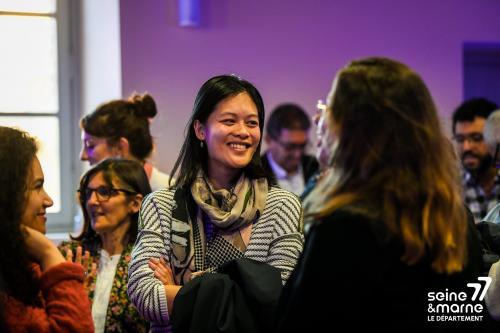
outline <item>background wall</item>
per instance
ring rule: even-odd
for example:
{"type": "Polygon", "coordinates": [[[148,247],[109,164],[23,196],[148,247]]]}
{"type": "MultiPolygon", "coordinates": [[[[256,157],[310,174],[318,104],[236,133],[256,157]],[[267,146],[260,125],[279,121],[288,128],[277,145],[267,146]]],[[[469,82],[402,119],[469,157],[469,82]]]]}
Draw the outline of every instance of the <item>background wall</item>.
{"type": "Polygon", "coordinates": [[[157,144],[154,160],[161,170],[170,171],[182,143],[184,131],[198,89],[210,76],[226,73],[235,73],[254,83],[263,96],[268,112],[279,103],[287,101],[297,102],[313,115],[317,99],[326,97],[335,72],[353,58],[376,55],[391,57],[406,63],[421,74],[431,90],[447,130],[449,115],[462,100],[463,93],[462,66],[463,42],[500,42],[500,1],[492,0],[385,0],[381,1],[359,0],[202,0],[202,26],[197,28],[182,28],[177,25],[177,0],[121,0],[120,6],[123,94],[148,91],[156,98],[160,112],[152,125],[157,144]]]}

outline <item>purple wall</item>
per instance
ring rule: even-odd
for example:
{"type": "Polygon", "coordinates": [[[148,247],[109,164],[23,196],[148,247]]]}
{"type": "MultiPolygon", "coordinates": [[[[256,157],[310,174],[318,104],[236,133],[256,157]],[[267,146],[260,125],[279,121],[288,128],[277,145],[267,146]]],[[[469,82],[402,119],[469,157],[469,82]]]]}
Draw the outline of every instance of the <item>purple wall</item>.
{"type": "Polygon", "coordinates": [[[429,86],[446,126],[450,113],[462,100],[462,46],[464,42],[500,42],[500,2],[495,0],[421,0],[417,1],[397,0],[372,1],[366,0],[202,0],[202,26],[198,28],[182,28],[177,26],[177,0],[122,0],[120,4],[123,82],[123,92],[125,96],[134,91],[148,91],[156,98],[160,111],[153,125],[153,132],[157,140],[156,162],[162,170],[169,171],[174,162],[182,142],[184,128],[189,117],[196,92],[203,82],[215,74],[235,73],[254,83],[262,94],[268,111],[281,102],[290,101],[299,103],[312,114],[317,98],[325,98],[335,72],[353,58],[375,55],[392,57],[409,65],[419,73],[429,86]]]}

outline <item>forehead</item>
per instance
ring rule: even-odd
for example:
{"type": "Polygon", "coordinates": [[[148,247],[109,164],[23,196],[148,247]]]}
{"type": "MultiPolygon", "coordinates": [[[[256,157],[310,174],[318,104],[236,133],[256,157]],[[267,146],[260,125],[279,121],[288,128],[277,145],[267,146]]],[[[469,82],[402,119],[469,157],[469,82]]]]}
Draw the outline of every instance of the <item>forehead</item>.
{"type": "Polygon", "coordinates": [[[297,143],[302,144],[306,142],[308,138],[308,133],[306,130],[294,129],[281,129],[280,134],[280,141],[287,143],[297,143]]]}
{"type": "Polygon", "coordinates": [[[475,117],[473,121],[461,121],[457,122],[455,126],[455,130],[456,134],[482,133],[483,133],[485,123],[486,119],[481,117],[475,117]]]}
{"type": "Polygon", "coordinates": [[[106,174],[110,176],[111,182],[111,184],[106,181],[105,177],[105,173],[104,171],[100,171],[95,174],[91,176],[90,180],[88,182],[87,186],[95,188],[95,187],[102,186],[120,186],[123,184],[122,183],[118,177],[112,172],[108,171],[106,174]]]}
{"type": "Polygon", "coordinates": [[[39,179],[44,177],[40,162],[39,161],[37,157],[34,157],[31,164],[31,179],[34,180],[39,179]]]}
{"type": "Polygon", "coordinates": [[[81,136],[81,140],[84,142],[89,142],[89,141],[93,142],[104,141],[105,143],[106,139],[105,138],[97,137],[90,134],[83,130],[82,129],[81,136]]]}
{"type": "MultiPolygon", "coordinates": [[[[88,186],[96,187],[99,186],[106,185],[110,185],[105,180],[103,171],[100,171],[95,174],[91,176],[89,182],[88,181],[88,186]]],[[[114,184],[114,176],[112,179],[114,184]]]]}
{"type": "Polygon", "coordinates": [[[232,113],[236,115],[241,115],[246,117],[251,116],[258,117],[258,111],[256,106],[254,102],[248,93],[243,92],[236,95],[227,97],[218,103],[215,108],[211,115],[218,116],[223,114],[232,113]]]}

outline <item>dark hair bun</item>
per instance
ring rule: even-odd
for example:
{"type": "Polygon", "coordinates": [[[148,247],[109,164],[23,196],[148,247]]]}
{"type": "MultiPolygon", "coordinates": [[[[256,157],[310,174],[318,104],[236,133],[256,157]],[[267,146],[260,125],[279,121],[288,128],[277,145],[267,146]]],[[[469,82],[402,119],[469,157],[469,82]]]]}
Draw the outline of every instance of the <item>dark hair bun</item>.
{"type": "Polygon", "coordinates": [[[156,104],[152,96],[147,93],[141,95],[134,93],[130,98],[129,96],[129,101],[133,103],[136,111],[136,115],[141,117],[152,118],[157,115],[157,109],[156,104]]]}

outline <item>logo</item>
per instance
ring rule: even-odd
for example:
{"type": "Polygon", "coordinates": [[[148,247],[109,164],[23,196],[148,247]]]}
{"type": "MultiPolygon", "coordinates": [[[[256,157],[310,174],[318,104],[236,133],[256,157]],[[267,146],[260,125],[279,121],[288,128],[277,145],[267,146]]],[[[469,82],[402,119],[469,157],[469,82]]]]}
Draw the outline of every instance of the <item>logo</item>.
{"type": "Polygon", "coordinates": [[[467,287],[474,289],[471,297],[464,291],[458,292],[446,290],[435,292],[434,291],[428,292],[427,297],[428,304],[427,313],[427,322],[434,322],[438,321],[445,322],[463,322],[482,321],[484,307],[482,303],[489,287],[491,283],[491,277],[478,277],[478,283],[467,283],[467,287]]]}

